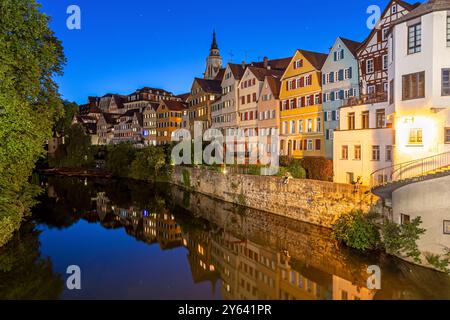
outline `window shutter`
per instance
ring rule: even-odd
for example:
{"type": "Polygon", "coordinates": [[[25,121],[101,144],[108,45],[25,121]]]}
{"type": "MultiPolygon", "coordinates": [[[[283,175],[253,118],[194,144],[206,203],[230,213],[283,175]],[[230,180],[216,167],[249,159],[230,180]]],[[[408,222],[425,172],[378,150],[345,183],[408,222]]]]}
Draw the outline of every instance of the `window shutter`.
{"type": "Polygon", "coordinates": [[[352,76],[352,67],[351,67],[347,70],[349,70],[349,77],[351,80],[352,76]]]}
{"type": "Polygon", "coordinates": [[[342,70],[339,70],[338,74],[339,80],[340,81],[344,80],[344,70],[340,69],[342,70]]]}
{"type": "Polygon", "coordinates": [[[328,120],[327,113],[325,110],[324,115],[324,122],[327,122],[328,120]]]}
{"type": "Polygon", "coordinates": [[[326,102],[326,95],[324,92],[323,97],[323,102],[326,102]]]}
{"type": "Polygon", "coordinates": [[[297,99],[294,99],[293,102],[293,107],[294,109],[297,108],[297,99]]]}
{"type": "Polygon", "coordinates": [[[305,105],[305,97],[301,97],[301,107],[304,107],[305,105]]]}
{"type": "Polygon", "coordinates": [[[334,55],[334,61],[337,61],[337,53],[335,50],[334,55]]]}
{"type": "Polygon", "coordinates": [[[341,100],[344,99],[344,90],[340,90],[339,93],[339,97],[341,100]]]}
{"type": "Polygon", "coordinates": [[[323,81],[323,85],[327,84],[326,83],[326,76],[324,73],[322,76],[323,81]]]}
{"type": "Polygon", "coordinates": [[[289,81],[286,81],[286,90],[289,91],[289,81]]]}
{"type": "Polygon", "coordinates": [[[301,77],[300,82],[300,86],[301,88],[305,86],[305,78],[303,77],[301,77]]]}
{"type": "Polygon", "coordinates": [[[335,101],[335,92],[331,92],[330,95],[330,99],[331,101],[335,101]]]}
{"type": "Polygon", "coordinates": [[[303,140],[303,150],[307,150],[307,140],[303,140]]]}
{"type": "Polygon", "coordinates": [[[344,59],[344,49],[342,49],[341,52],[341,59],[344,59]]]}
{"type": "Polygon", "coordinates": [[[330,75],[330,83],[334,83],[334,72],[331,72],[330,75]]]}
{"type": "Polygon", "coordinates": [[[332,111],[332,121],[336,121],[336,111],[332,111]]]}

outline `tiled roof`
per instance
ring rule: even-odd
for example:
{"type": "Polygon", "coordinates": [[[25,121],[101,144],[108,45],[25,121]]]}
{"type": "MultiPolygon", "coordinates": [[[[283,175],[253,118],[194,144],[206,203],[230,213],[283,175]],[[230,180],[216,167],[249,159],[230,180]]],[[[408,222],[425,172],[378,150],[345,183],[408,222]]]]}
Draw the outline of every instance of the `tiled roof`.
{"type": "Polygon", "coordinates": [[[233,75],[236,80],[240,80],[241,79],[243,75],[245,70],[246,64],[244,64],[244,66],[241,64],[237,64],[229,63],[228,66],[229,66],[231,71],[233,75]]]}
{"type": "Polygon", "coordinates": [[[190,93],[185,93],[183,94],[182,94],[175,96],[179,98],[184,102],[186,102],[188,98],[190,95],[190,93]]]}
{"type": "MultiPolygon", "coordinates": [[[[272,69],[277,70],[282,70],[284,71],[289,65],[292,59],[292,57],[287,57],[289,58],[285,58],[270,60],[267,61],[267,65],[272,69]]],[[[255,62],[253,63],[250,64],[257,67],[264,67],[264,62],[255,62]]]]}
{"type": "Polygon", "coordinates": [[[410,12],[410,13],[394,22],[397,24],[416,18],[432,12],[439,11],[443,11],[450,10],[450,0],[430,0],[426,2],[422,4],[421,4],[410,12]]]}
{"type": "Polygon", "coordinates": [[[176,111],[182,111],[186,109],[187,109],[187,104],[183,102],[178,101],[174,101],[166,100],[162,102],[169,110],[176,111]]]}
{"type": "Polygon", "coordinates": [[[264,81],[265,77],[268,76],[272,76],[276,77],[281,78],[283,71],[279,70],[275,70],[262,68],[258,67],[250,66],[248,68],[256,77],[259,81],[264,81]]]}
{"type": "Polygon", "coordinates": [[[351,40],[341,37],[340,38],[341,40],[351,52],[356,58],[357,50],[361,45],[363,43],[351,40]]]}
{"type": "Polygon", "coordinates": [[[120,116],[120,114],[108,113],[103,113],[102,115],[104,118],[107,124],[111,124],[112,125],[116,123],[120,116]]]}
{"type": "Polygon", "coordinates": [[[194,82],[197,82],[204,91],[208,93],[213,93],[220,94],[222,93],[221,82],[220,80],[209,80],[200,78],[196,78],[195,77],[194,82]]]}
{"type": "Polygon", "coordinates": [[[270,76],[266,76],[266,79],[269,86],[274,97],[278,99],[279,95],[281,88],[281,79],[278,77],[270,76]]]}
{"type": "Polygon", "coordinates": [[[317,69],[317,70],[321,70],[328,56],[327,54],[310,51],[304,50],[299,49],[298,51],[313,65],[313,67],[317,69]]]}
{"type": "Polygon", "coordinates": [[[221,68],[216,76],[214,80],[218,80],[222,81],[226,69],[225,68],[221,68]]]}

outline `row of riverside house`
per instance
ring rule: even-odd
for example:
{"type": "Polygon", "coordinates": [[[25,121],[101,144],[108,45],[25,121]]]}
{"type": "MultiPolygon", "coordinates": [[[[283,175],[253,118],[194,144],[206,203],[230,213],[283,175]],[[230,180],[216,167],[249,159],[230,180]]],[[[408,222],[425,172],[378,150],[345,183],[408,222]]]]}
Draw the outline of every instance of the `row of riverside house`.
{"type": "Polygon", "coordinates": [[[280,155],[298,158],[325,158],[333,161],[335,182],[369,184],[372,173],[396,163],[413,160],[446,151],[450,144],[450,117],[446,111],[449,106],[450,34],[450,0],[430,0],[422,4],[410,4],[400,0],[391,0],[383,12],[376,26],[362,43],[338,37],[328,53],[319,53],[297,48],[292,57],[248,63],[223,65],[215,33],[213,39],[203,78],[194,78],[190,93],[177,96],[160,89],[144,88],[128,96],[108,95],[101,98],[90,98],[88,105],[82,107],[84,114],[73,121],[85,123],[87,128],[97,122],[98,144],[105,144],[129,141],[144,145],[161,145],[170,143],[175,130],[185,128],[193,132],[195,122],[201,122],[204,130],[211,128],[220,130],[224,135],[234,135],[241,129],[249,136],[269,136],[277,129],[280,133],[279,146],[269,140],[265,151],[280,150],[280,155]]]}

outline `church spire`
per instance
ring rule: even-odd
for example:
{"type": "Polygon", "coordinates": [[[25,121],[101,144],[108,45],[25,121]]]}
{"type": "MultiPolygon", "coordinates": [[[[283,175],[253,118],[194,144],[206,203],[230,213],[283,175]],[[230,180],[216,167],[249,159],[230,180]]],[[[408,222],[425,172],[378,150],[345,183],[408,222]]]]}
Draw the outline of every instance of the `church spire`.
{"type": "Polygon", "coordinates": [[[217,50],[219,49],[217,43],[216,37],[216,33],[214,29],[213,34],[213,38],[211,46],[211,50],[217,50]]]}

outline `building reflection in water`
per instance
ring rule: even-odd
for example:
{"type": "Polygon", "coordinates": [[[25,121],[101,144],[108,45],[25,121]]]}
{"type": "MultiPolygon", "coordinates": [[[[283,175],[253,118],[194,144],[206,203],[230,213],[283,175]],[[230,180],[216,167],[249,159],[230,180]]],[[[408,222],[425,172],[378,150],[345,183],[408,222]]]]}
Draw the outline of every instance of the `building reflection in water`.
{"type": "Polygon", "coordinates": [[[450,299],[450,280],[448,276],[412,265],[384,255],[362,255],[339,246],[331,238],[330,230],[222,202],[199,194],[188,193],[176,187],[155,187],[133,183],[105,183],[101,184],[89,182],[88,186],[78,185],[76,181],[56,179],[49,183],[47,205],[43,210],[45,217],[43,223],[66,228],[75,223],[77,218],[100,224],[107,229],[124,228],[129,235],[150,245],[158,245],[163,250],[184,248],[194,284],[210,284],[214,298],[218,292],[226,300],[278,300],[331,300],[414,299],[450,299]],[[367,268],[371,265],[379,265],[382,270],[382,290],[370,290],[366,288],[367,268]],[[62,218],[65,212],[70,217],[62,218]]]}
{"type": "Polygon", "coordinates": [[[291,262],[292,258],[287,250],[275,250],[265,245],[260,245],[248,239],[239,238],[222,230],[216,230],[196,228],[189,228],[183,229],[173,214],[166,207],[158,213],[132,206],[124,207],[113,205],[104,192],[99,192],[94,199],[99,222],[110,224],[111,216],[113,220],[126,229],[128,234],[150,244],[158,243],[163,250],[171,249],[183,246],[188,250],[187,258],[189,262],[194,283],[210,282],[214,292],[220,283],[222,298],[230,300],[369,300],[374,298],[375,292],[353,284],[352,282],[334,275],[327,274],[311,267],[296,269],[291,262]]]}

